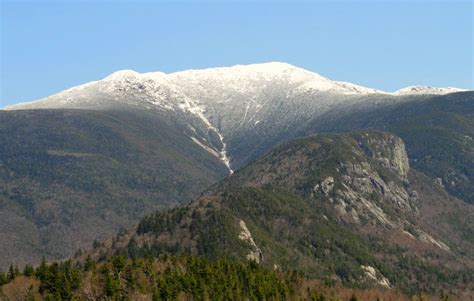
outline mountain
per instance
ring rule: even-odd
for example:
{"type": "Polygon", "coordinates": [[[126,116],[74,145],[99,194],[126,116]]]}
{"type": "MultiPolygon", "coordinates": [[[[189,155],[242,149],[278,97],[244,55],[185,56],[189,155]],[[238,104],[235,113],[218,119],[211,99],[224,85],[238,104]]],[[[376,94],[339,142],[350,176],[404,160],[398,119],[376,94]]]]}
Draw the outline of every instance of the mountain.
{"type": "Polygon", "coordinates": [[[284,63],[272,62],[259,64],[185,71],[168,74],[157,72],[141,74],[131,70],[118,71],[103,79],[72,88],[38,101],[10,106],[6,110],[47,108],[51,109],[66,108],[101,110],[121,108],[139,108],[153,111],[157,110],[172,114],[190,123],[192,127],[201,132],[194,137],[206,147],[217,148],[225,163],[235,169],[240,168],[268,150],[273,146],[288,140],[295,131],[329,110],[348,106],[381,105],[394,102],[402,102],[413,94],[442,94],[460,90],[453,88],[434,88],[428,87],[403,89],[392,94],[350,83],[330,80],[318,74],[284,63]]]}
{"type": "Polygon", "coordinates": [[[449,193],[467,202],[472,202],[473,189],[471,129],[473,92],[450,93],[454,89],[421,88],[402,93],[389,93],[344,82],[334,81],[312,72],[284,63],[267,63],[252,65],[186,71],[168,74],[158,72],[141,74],[128,70],[117,72],[101,80],[75,87],[35,102],[11,106],[0,112],[0,192],[0,238],[11,243],[0,245],[4,254],[0,263],[4,268],[8,263],[38,262],[43,255],[52,259],[65,258],[77,249],[89,246],[94,239],[102,239],[138,222],[143,215],[156,209],[184,203],[229,174],[244,167],[277,146],[297,138],[318,132],[351,131],[363,128],[381,129],[397,133],[406,143],[410,164],[443,185],[449,193]],[[411,118],[411,126],[404,126],[406,118],[411,118]],[[432,128],[433,122],[444,125],[432,128]],[[449,93],[445,95],[434,95],[430,93],[449,93]]]}
{"type": "MultiPolygon", "coordinates": [[[[344,94],[351,95],[381,93],[386,93],[349,83],[333,81],[312,72],[284,63],[274,62],[268,63],[196,70],[191,70],[167,74],[161,72],[141,73],[130,70],[124,70],[116,72],[101,80],[87,83],[64,91],[41,100],[6,107],[6,109],[59,108],[82,108],[123,104],[147,106],[153,105],[159,107],[173,109],[204,105],[216,106],[216,102],[228,106],[231,99],[237,96],[250,99],[240,100],[245,102],[244,109],[252,96],[256,97],[275,88],[283,90],[295,90],[294,94],[308,93],[329,92],[333,94],[344,94]],[[227,97],[223,98],[221,93],[227,93],[227,97]]],[[[254,99],[253,102],[259,103],[258,99],[254,99]]]]}
{"type": "MultiPolygon", "coordinates": [[[[194,137],[206,147],[217,147],[224,161],[238,168],[249,162],[251,158],[239,159],[248,150],[242,149],[244,136],[249,132],[255,132],[260,136],[268,136],[267,140],[290,128],[298,126],[303,120],[308,120],[338,103],[345,102],[358,96],[382,92],[348,83],[332,81],[314,73],[283,63],[268,63],[264,64],[187,71],[168,74],[159,72],[140,74],[130,70],[119,71],[101,80],[75,87],[35,102],[15,105],[5,109],[32,109],[45,108],[52,109],[65,108],[102,110],[113,109],[118,107],[161,111],[176,115],[182,120],[187,120],[193,128],[206,134],[194,137]],[[236,149],[227,149],[226,144],[235,144],[236,149]],[[207,132],[211,132],[213,137],[208,137],[207,132]],[[232,151],[232,156],[226,156],[232,151]]],[[[264,141],[267,145],[271,141],[264,141]]]]}
{"type": "Polygon", "coordinates": [[[118,236],[111,241],[98,245],[90,255],[97,259],[122,251],[132,257],[185,254],[213,258],[226,257],[238,259],[251,259],[269,268],[285,271],[297,269],[310,278],[341,280],[345,285],[376,286],[398,289],[410,294],[422,291],[437,293],[441,290],[457,292],[472,292],[474,265],[474,241],[470,230],[474,225],[472,206],[449,196],[442,187],[433,183],[429,178],[410,168],[403,141],[390,133],[366,131],[342,135],[324,134],[298,139],[278,147],[208,190],[201,196],[189,204],[146,216],[134,231],[118,236]]]}
{"type": "MultiPolygon", "coordinates": [[[[93,81],[36,101],[8,106],[4,109],[65,108],[82,108],[115,106],[119,104],[148,107],[153,106],[170,109],[209,106],[215,109],[217,104],[224,105],[224,108],[230,106],[233,99],[240,96],[239,103],[243,103],[243,107],[263,105],[262,100],[265,93],[267,97],[276,93],[268,93],[275,89],[282,91],[291,91],[290,95],[279,95],[280,97],[293,98],[303,95],[313,97],[317,94],[324,92],[336,95],[348,95],[352,96],[378,94],[389,95],[446,94],[465,90],[451,87],[441,88],[422,86],[412,86],[401,89],[393,93],[388,93],[380,90],[364,87],[351,83],[331,80],[318,74],[286,63],[276,62],[267,63],[184,71],[167,74],[161,72],[139,73],[132,70],[124,70],[118,71],[101,80],[93,81]]],[[[254,113],[255,108],[249,107],[246,113],[254,113]]]]}

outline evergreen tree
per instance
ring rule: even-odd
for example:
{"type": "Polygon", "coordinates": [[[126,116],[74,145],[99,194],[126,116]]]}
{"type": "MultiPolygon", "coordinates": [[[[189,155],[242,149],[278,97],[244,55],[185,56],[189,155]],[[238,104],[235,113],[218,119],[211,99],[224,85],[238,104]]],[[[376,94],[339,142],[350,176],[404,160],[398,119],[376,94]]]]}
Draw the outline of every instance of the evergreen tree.
{"type": "Polygon", "coordinates": [[[0,286],[5,284],[9,282],[8,281],[7,277],[3,271],[0,271],[0,286]]]}
{"type": "Polygon", "coordinates": [[[105,291],[106,295],[110,297],[114,297],[118,292],[119,288],[119,281],[116,279],[115,278],[112,273],[108,272],[106,272],[105,277],[105,291]]]}
{"type": "Polygon", "coordinates": [[[45,280],[47,277],[47,273],[49,272],[47,263],[45,258],[43,256],[40,266],[36,269],[35,273],[36,277],[41,281],[45,280]]]}
{"type": "Polygon", "coordinates": [[[23,271],[23,275],[28,277],[33,276],[34,272],[34,270],[32,266],[28,264],[26,264],[23,271]]]}
{"type": "Polygon", "coordinates": [[[127,247],[128,255],[130,258],[135,259],[140,255],[140,250],[136,241],[135,237],[132,237],[129,242],[127,247]]]}
{"type": "Polygon", "coordinates": [[[111,259],[114,269],[115,273],[118,273],[122,271],[126,265],[126,259],[121,253],[120,255],[116,255],[112,257],[112,261],[111,259]]]}
{"type": "Polygon", "coordinates": [[[95,261],[93,260],[92,259],[90,255],[88,255],[85,260],[84,267],[84,271],[93,271],[95,268],[95,261]]]}
{"type": "Polygon", "coordinates": [[[8,281],[9,282],[15,279],[16,275],[15,271],[13,267],[13,265],[10,265],[7,277],[8,281]]]}

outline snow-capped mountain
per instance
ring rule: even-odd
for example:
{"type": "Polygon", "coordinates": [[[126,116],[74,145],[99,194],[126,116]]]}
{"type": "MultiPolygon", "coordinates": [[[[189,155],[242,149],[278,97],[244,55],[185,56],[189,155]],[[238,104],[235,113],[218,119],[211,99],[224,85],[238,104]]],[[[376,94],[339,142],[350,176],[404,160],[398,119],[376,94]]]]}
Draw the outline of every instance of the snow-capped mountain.
{"type": "Polygon", "coordinates": [[[74,87],[38,101],[10,106],[6,110],[47,108],[86,109],[108,109],[131,108],[166,111],[189,123],[189,136],[193,141],[221,159],[232,173],[231,165],[241,166],[250,158],[254,157],[245,145],[249,141],[257,142],[253,149],[259,153],[269,146],[281,140],[293,130],[305,123],[330,110],[337,108],[358,105],[380,105],[397,100],[406,95],[417,94],[440,94],[460,91],[453,88],[406,88],[392,94],[346,82],[334,81],[312,72],[285,63],[271,62],[269,63],[184,71],[167,74],[161,72],[141,73],[130,70],[118,71],[101,80],[74,87]],[[233,161],[232,153],[248,152],[248,156],[239,156],[239,161],[233,161]]]}
{"type": "Polygon", "coordinates": [[[166,110],[188,120],[193,133],[190,137],[196,142],[219,156],[232,172],[227,154],[226,143],[245,129],[252,129],[259,127],[267,132],[266,127],[281,129],[321,113],[337,104],[363,95],[380,94],[384,92],[359,86],[349,83],[333,81],[317,74],[285,63],[270,63],[186,71],[167,74],[159,72],[145,73],[141,74],[131,70],[118,71],[101,80],[74,87],[38,101],[10,106],[5,109],[68,108],[108,109],[122,107],[129,107],[152,110],[166,110]]]}
{"type": "MultiPolygon", "coordinates": [[[[184,71],[167,74],[161,72],[139,73],[132,70],[121,70],[110,75],[101,80],[91,82],[71,88],[40,100],[8,106],[4,109],[69,108],[100,107],[121,104],[146,107],[153,106],[167,109],[178,108],[182,110],[203,106],[236,102],[234,105],[244,104],[245,112],[251,109],[252,104],[262,104],[268,102],[268,97],[279,93],[279,97],[290,98],[299,96],[310,97],[323,93],[333,101],[335,97],[353,97],[376,94],[385,95],[446,94],[465,90],[450,87],[442,88],[423,86],[410,86],[391,93],[346,82],[331,80],[320,75],[286,63],[276,62],[267,63],[184,71]]],[[[306,101],[311,102],[311,98],[306,101]]]]}
{"type": "MultiPolygon", "coordinates": [[[[346,171],[353,171],[353,186],[381,187],[367,171],[370,165],[358,165],[360,156],[377,158],[378,154],[352,143],[328,150],[320,145],[331,145],[338,136],[320,135],[321,143],[304,144],[297,148],[277,148],[296,138],[328,132],[345,132],[374,129],[392,132],[404,139],[413,170],[425,172],[438,187],[471,202],[473,181],[467,172],[472,164],[472,127],[470,123],[473,107],[474,92],[456,93],[440,96],[427,94],[456,92],[456,89],[411,88],[403,92],[389,93],[329,79],[315,73],[283,63],[262,64],[186,71],[167,74],[159,72],[143,73],[127,70],[116,72],[100,80],[87,83],[34,102],[11,106],[0,112],[0,181],[6,189],[1,199],[6,204],[0,212],[0,240],[15,242],[0,249],[0,266],[8,266],[14,258],[40,259],[37,249],[46,250],[41,255],[61,259],[78,248],[90,247],[86,242],[111,236],[120,227],[130,228],[144,213],[188,200],[220,179],[240,168],[244,173],[252,161],[262,163],[273,171],[255,169],[258,181],[285,181],[307,195],[322,191],[314,175],[319,175],[322,165],[329,180],[346,171]],[[308,178],[309,189],[299,185],[291,175],[298,173],[308,178]],[[281,156],[261,156],[273,149],[280,149],[281,156]],[[317,155],[308,157],[300,153],[304,146],[317,155]],[[341,164],[332,150],[347,159],[347,164],[341,164]],[[443,130],[427,131],[434,123],[443,130]],[[316,164],[305,165],[305,159],[316,164]],[[345,152],[352,147],[358,152],[345,152]],[[19,250],[32,250],[20,254],[19,250]]],[[[352,200],[332,204],[343,210],[360,208],[350,205],[358,197],[347,195],[352,200]]],[[[381,166],[393,166],[391,162],[380,161],[381,166]]],[[[385,183],[390,186],[392,177],[388,176],[385,183]]],[[[369,208],[380,208],[372,201],[369,208]]],[[[381,150],[383,157],[389,153],[381,150]]],[[[387,188],[381,192],[386,196],[387,188]]]]}
{"type": "Polygon", "coordinates": [[[109,100],[120,100],[117,98],[133,96],[148,103],[165,108],[176,107],[183,108],[187,107],[189,101],[199,104],[214,102],[224,103],[227,97],[236,95],[247,98],[260,94],[277,86],[286,92],[286,96],[310,93],[328,92],[332,94],[345,95],[382,94],[386,92],[360,86],[345,82],[332,81],[320,75],[285,63],[273,62],[261,64],[244,65],[196,70],[190,70],[168,74],[160,72],[145,73],[141,74],[132,70],[122,70],[114,73],[101,80],[87,83],[61,92],[37,101],[10,106],[5,109],[76,107],[87,107],[93,105],[103,105],[109,100]]]}

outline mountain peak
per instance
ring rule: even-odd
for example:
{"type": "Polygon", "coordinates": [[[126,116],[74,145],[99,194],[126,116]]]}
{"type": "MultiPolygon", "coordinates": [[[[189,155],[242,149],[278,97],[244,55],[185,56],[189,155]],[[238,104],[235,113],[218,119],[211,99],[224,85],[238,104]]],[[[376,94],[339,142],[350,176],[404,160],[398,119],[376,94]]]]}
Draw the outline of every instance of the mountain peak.
{"type": "Polygon", "coordinates": [[[321,79],[328,80],[318,74],[296,66],[287,63],[274,61],[270,62],[250,64],[239,64],[227,67],[217,67],[201,69],[193,69],[181,71],[170,74],[170,76],[176,75],[179,76],[185,75],[187,76],[191,74],[196,75],[197,74],[223,76],[227,78],[244,77],[249,79],[263,76],[272,78],[276,76],[291,77],[297,76],[300,80],[310,77],[317,77],[321,79]]]}
{"type": "Polygon", "coordinates": [[[106,80],[114,80],[127,78],[131,78],[136,77],[140,75],[140,73],[130,69],[123,69],[125,70],[121,70],[114,72],[103,79],[106,80]]]}

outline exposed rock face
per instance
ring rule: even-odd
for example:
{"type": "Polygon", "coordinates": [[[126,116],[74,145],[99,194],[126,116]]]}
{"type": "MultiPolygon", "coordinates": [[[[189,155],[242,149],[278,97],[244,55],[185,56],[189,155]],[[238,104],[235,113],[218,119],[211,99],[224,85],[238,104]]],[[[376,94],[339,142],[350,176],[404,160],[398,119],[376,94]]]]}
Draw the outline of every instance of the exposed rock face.
{"type": "Polygon", "coordinates": [[[319,184],[317,184],[315,185],[314,192],[320,191],[326,195],[327,195],[333,190],[334,186],[334,178],[330,176],[331,177],[328,177],[319,184]]]}
{"type": "Polygon", "coordinates": [[[379,162],[382,167],[391,169],[397,173],[402,179],[406,179],[409,171],[409,163],[404,142],[398,137],[394,135],[385,135],[384,140],[377,136],[371,136],[368,132],[361,135],[359,142],[359,146],[369,155],[374,159],[379,162]]]}
{"type": "Polygon", "coordinates": [[[373,267],[371,266],[366,266],[362,265],[361,268],[365,271],[367,276],[374,281],[379,284],[390,289],[391,285],[388,279],[385,277],[373,267]]]}
{"type": "Polygon", "coordinates": [[[328,170],[333,170],[314,186],[312,195],[318,199],[321,195],[332,203],[339,217],[347,222],[362,223],[361,219],[367,221],[375,219],[379,222],[390,227],[397,227],[397,224],[403,224],[396,215],[390,216],[383,208],[388,206],[403,211],[416,211],[417,192],[408,188],[407,176],[409,171],[409,165],[404,143],[401,139],[393,135],[368,132],[354,135],[356,146],[352,146],[352,153],[358,157],[346,158],[337,161],[337,167],[328,170]]]}
{"type": "Polygon", "coordinates": [[[384,180],[382,175],[380,174],[367,163],[363,162],[360,164],[353,164],[341,163],[340,168],[342,175],[339,183],[341,188],[336,190],[334,194],[336,204],[341,203],[350,204],[356,211],[363,215],[370,214],[384,224],[392,225],[392,223],[386,215],[381,207],[386,203],[404,210],[411,210],[415,205],[409,194],[405,188],[399,184],[401,179],[384,180]]]}
{"type": "Polygon", "coordinates": [[[260,248],[258,247],[254,241],[250,231],[248,229],[244,221],[240,219],[239,224],[241,231],[239,235],[239,239],[246,242],[250,245],[251,249],[249,253],[247,255],[247,259],[252,260],[253,260],[258,263],[263,259],[262,253],[260,248]]]}
{"type": "MultiPolygon", "coordinates": [[[[417,204],[418,198],[418,193],[412,189],[408,180],[409,164],[404,142],[399,138],[393,135],[369,132],[354,135],[358,148],[353,149],[354,155],[360,153],[351,160],[341,160],[335,169],[321,181],[314,186],[312,196],[317,199],[323,196],[335,210],[336,216],[345,222],[361,225],[371,224],[375,221],[383,226],[402,232],[405,227],[409,226],[413,227],[407,216],[415,216],[418,212],[417,204]]],[[[416,235],[412,238],[435,246],[447,252],[452,251],[445,243],[434,238],[420,229],[415,229],[416,235]]]]}

